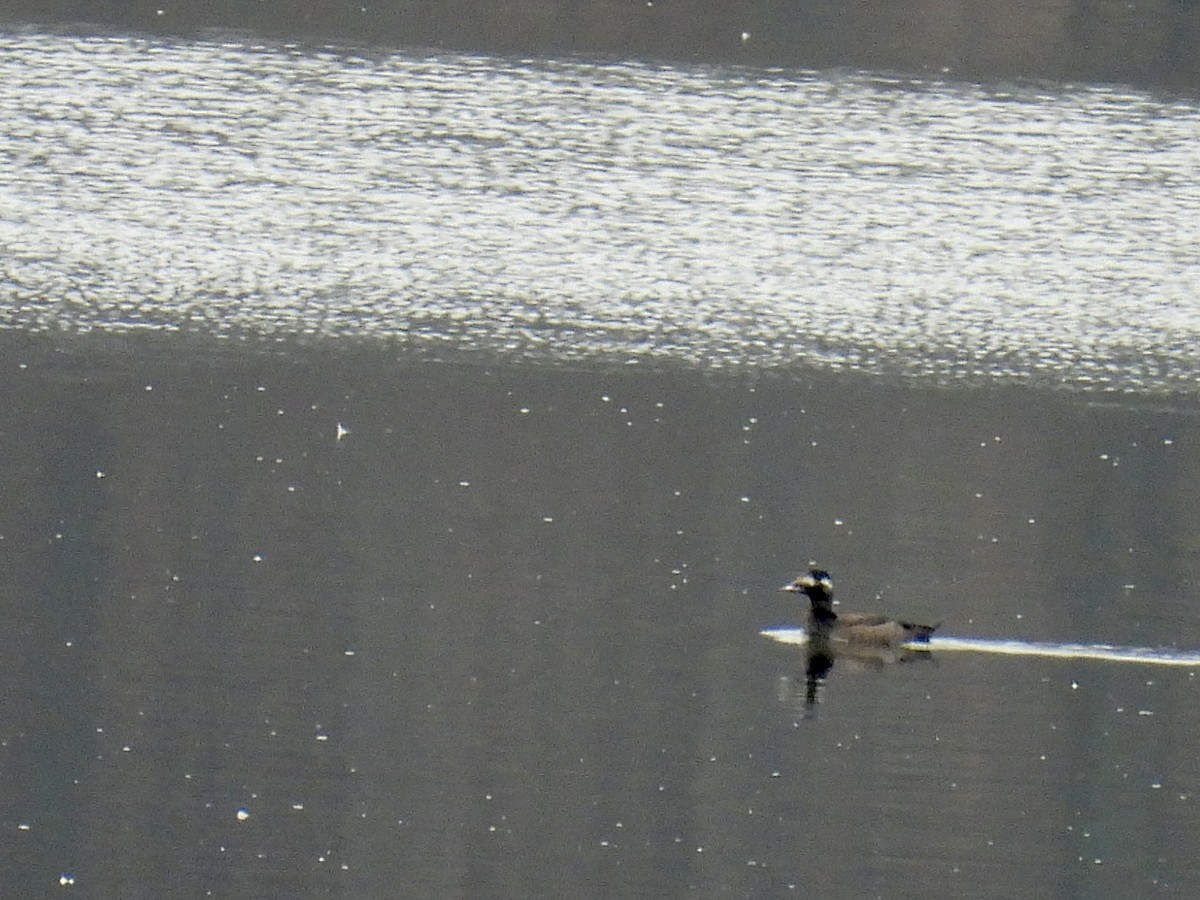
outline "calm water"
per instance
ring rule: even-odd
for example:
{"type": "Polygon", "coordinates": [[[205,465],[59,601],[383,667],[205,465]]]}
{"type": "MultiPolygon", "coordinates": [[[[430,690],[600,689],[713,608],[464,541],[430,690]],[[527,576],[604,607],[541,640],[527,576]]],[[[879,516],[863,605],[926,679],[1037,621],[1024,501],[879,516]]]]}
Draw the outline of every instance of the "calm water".
{"type": "Polygon", "coordinates": [[[937,621],[959,638],[1200,650],[1200,408],[1196,395],[1196,108],[1112,89],[992,90],[844,75],[733,72],[415,56],[364,57],[237,44],[166,44],[21,35],[0,52],[0,242],[0,497],[0,659],[7,687],[0,697],[0,883],[15,896],[163,897],[747,897],[1194,898],[1200,891],[1196,671],[1112,660],[947,652],[896,664],[840,658],[810,705],[804,651],[759,635],[803,618],[777,587],[814,559],[834,571],[843,601],[937,621]]]}
{"type": "Polygon", "coordinates": [[[806,708],[804,651],[765,640],[760,629],[799,622],[799,610],[775,589],[812,557],[835,570],[844,600],[944,621],[948,635],[1198,650],[1197,407],[1133,401],[1115,406],[1025,389],[884,387],[851,375],[760,381],[645,370],[608,372],[427,363],[330,344],[269,355],[198,350],[178,341],[44,340],[3,337],[2,536],[5,693],[0,732],[4,880],[26,896],[44,895],[66,874],[89,896],[572,896],[1193,897],[1200,884],[1194,849],[1200,815],[1196,670],[1096,660],[947,653],[897,666],[839,659],[813,708],[806,708]]]}

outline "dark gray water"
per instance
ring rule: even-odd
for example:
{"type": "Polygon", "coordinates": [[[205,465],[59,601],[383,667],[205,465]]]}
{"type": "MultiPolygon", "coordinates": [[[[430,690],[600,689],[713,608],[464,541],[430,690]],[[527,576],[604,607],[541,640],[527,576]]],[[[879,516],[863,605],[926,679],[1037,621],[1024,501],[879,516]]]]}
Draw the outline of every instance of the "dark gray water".
{"type": "Polygon", "coordinates": [[[760,635],[804,617],[777,587],[814,559],[834,571],[843,601],[937,621],[958,639],[1131,647],[1152,658],[1200,650],[1196,267],[1195,106],[1105,88],[994,91],[848,74],[736,72],[398,55],[371,58],[232,43],[163,43],[21,35],[0,53],[0,242],[0,610],[0,709],[0,884],[14,896],[396,897],[745,896],[1061,898],[1196,897],[1200,790],[1194,669],[1130,661],[953,650],[893,664],[841,657],[809,704],[805,650],[760,635]]]}
{"type": "Polygon", "coordinates": [[[547,3],[537,0],[411,2],[363,3],[359,0],[310,0],[289,4],[212,0],[202,3],[122,3],[82,4],[74,0],[0,0],[0,23],[57,23],[77,29],[79,21],[110,29],[177,36],[234,29],[307,41],[367,41],[374,45],[431,47],[516,56],[582,55],[799,68],[842,67],[990,79],[1020,78],[1168,86],[1195,96],[1200,89],[1200,10],[1194,3],[1162,0],[1038,3],[1027,0],[890,0],[885,4],[859,0],[807,0],[803,3],[780,3],[773,0],[685,0],[681,2],[625,2],[547,3]]]}
{"type": "Polygon", "coordinates": [[[2,515],[5,705],[0,732],[4,880],[23,896],[46,895],[62,874],[89,896],[597,896],[1064,897],[1193,896],[1200,885],[1194,850],[1200,810],[1195,669],[956,652],[883,668],[839,660],[813,709],[805,709],[804,652],[760,638],[761,628],[798,623],[801,611],[775,588],[813,557],[836,572],[844,600],[944,621],[946,633],[986,638],[1197,648],[1197,408],[1131,400],[1115,406],[1025,389],[889,388],[852,376],[757,381],[645,370],[610,372],[435,364],[339,345],[261,355],[134,338],[119,352],[108,339],[23,340],[3,337],[2,515]]]}

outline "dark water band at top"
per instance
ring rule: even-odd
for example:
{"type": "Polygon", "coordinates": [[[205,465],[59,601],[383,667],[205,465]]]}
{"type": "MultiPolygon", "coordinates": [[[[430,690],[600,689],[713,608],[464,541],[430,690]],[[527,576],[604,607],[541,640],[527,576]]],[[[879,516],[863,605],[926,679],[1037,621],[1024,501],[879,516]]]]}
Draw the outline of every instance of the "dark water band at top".
{"type": "MultiPolygon", "coordinates": [[[[1093,660],[1136,663],[1165,666],[1200,667],[1200,650],[1179,650],[1168,648],[1151,648],[1098,644],[1087,644],[1002,640],[948,636],[934,636],[928,644],[912,645],[911,649],[944,652],[971,652],[1018,656],[1093,660]]],[[[765,637],[784,644],[803,645],[807,643],[807,633],[802,628],[770,628],[760,632],[765,637]]]]}
{"type": "Polygon", "coordinates": [[[0,23],[77,23],[82,19],[104,27],[173,35],[230,29],[298,40],[338,40],[524,55],[601,54],[614,57],[779,67],[850,67],[976,79],[1030,78],[1160,86],[1187,91],[1200,91],[1200,4],[1147,0],[1134,7],[1122,0],[1100,0],[1086,4],[1034,4],[1005,0],[981,6],[969,0],[938,4],[920,0],[896,0],[883,6],[819,0],[798,4],[712,0],[701,2],[618,4],[612,2],[557,4],[548,16],[544,4],[520,0],[491,4],[457,0],[433,4],[394,3],[364,4],[356,0],[308,0],[299,7],[223,0],[201,4],[150,3],[93,5],[84,13],[74,0],[0,0],[0,23]]]}

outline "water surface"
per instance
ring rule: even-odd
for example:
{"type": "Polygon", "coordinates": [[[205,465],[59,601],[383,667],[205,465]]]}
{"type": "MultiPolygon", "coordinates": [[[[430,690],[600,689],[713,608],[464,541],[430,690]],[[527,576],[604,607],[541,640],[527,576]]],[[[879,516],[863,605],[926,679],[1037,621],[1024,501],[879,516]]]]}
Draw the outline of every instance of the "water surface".
{"type": "Polygon", "coordinates": [[[811,364],[892,375],[1194,391],[1200,285],[1200,115],[1195,104],[1104,87],[982,87],[850,73],[778,72],[392,53],[367,56],[286,46],[20,34],[0,37],[0,154],[10,161],[0,174],[3,301],[0,322],[18,328],[372,338],[439,354],[486,350],[535,360],[605,361],[676,360],[699,366],[758,370],[811,364]]]}
{"type": "Polygon", "coordinates": [[[230,41],[182,42],[29,34],[0,36],[0,397],[0,588],[1,630],[0,881],[14,895],[313,897],[753,896],[1047,898],[1195,897],[1199,891],[1195,671],[1102,659],[935,652],[905,663],[839,658],[810,704],[804,651],[759,636],[804,619],[777,587],[815,559],[835,573],[844,602],[945,622],[945,633],[974,641],[1137,646],[1167,657],[1200,649],[1197,386],[1195,104],[1106,87],[977,87],[866,74],[745,70],[344,51],[230,41]]]}
{"type": "Polygon", "coordinates": [[[1195,652],[1200,642],[1195,614],[1197,410],[1183,402],[1106,404],[1025,389],[887,387],[849,376],[760,381],[682,372],[546,370],[502,363],[466,367],[330,346],[269,354],[191,349],[177,341],[4,340],[3,517],[6,694],[0,765],[6,773],[4,881],[35,897],[65,873],[105,897],[189,891],[258,896],[463,896],[821,895],[835,897],[1189,897],[1198,889],[1194,669],[955,652],[895,666],[837,660],[815,708],[806,707],[804,652],[760,638],[762,628],[802,622],[802,610],[776,587],[815,558],[835,571],[844,602],[946,621],[946,633],[983,639],[1121,644],[1195,652]]]}

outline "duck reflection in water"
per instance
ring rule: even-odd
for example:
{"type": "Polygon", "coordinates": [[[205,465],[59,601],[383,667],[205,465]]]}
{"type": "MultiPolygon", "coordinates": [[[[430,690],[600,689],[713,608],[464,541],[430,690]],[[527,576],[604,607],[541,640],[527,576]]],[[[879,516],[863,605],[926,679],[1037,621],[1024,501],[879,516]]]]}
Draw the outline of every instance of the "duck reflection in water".
{"type": "Polygon", "coordinates": [[[806,712],[811,713],[817,701],[821,690],[836,662],[857,669],[871,668],[880,669],[894,664],[915,661],[934,661],[934,656],[927,647],[858,646],[846,643],[839,643],[817,633],[810,634],[804,646],[806,655],[804,705],[806,712]]]}
{"type": "Polygon", "coordinates": [[[811,605],[807,626],[807,648],[805,706],[810,709],[815,705],[820,687],[827,677],[837,659],[853,660],[858,663],[878,666],[920,658],[929,659],[928,645],[930,637],[940,624],[922,625],[877,614],[845,613],[839,614],[834,611],[832,579],[827,571],[813,569],[780,589],[785,592],[805,594],[811,605]]]}

